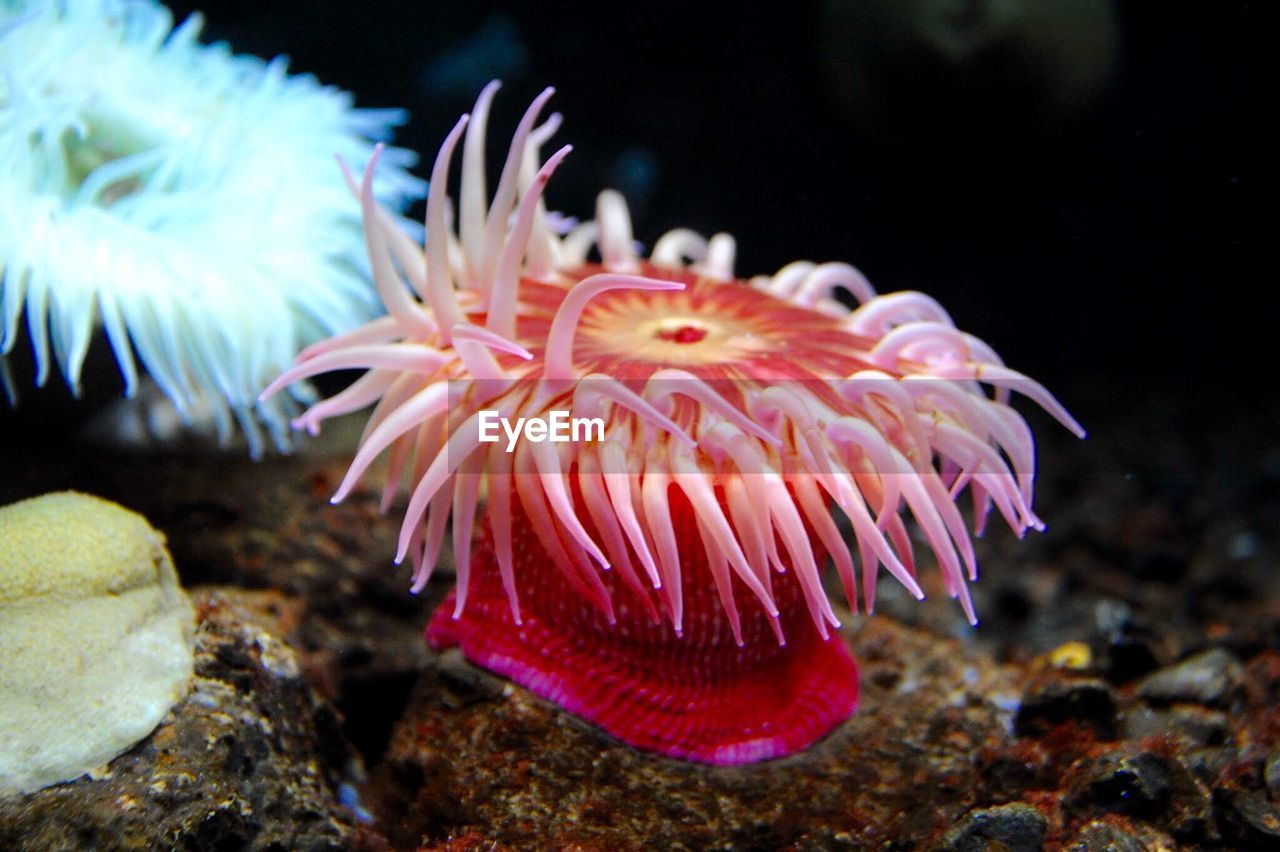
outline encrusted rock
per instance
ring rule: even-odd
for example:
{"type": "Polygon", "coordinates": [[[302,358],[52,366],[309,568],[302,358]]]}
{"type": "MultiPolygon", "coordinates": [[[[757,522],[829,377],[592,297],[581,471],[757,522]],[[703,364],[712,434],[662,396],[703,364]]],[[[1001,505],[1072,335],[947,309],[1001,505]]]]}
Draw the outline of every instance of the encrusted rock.
{"type": "Polygon", "coordinates": [[[1220,790],[1214,798],[1222,818],[1227,836],[1237,842],[1263,848],[1280,848],[1280,807],[1268,801],[1262,793],[1242,790],[1220,790]]]}
{"type": "Polygon", "coordinates": [[[1179,759],[1168,754],[1126,748],[1100,756],[1080,774],[1066,804],[1071,812],[1099,814],[1115,813],[1147,820],[1164,828],[1180,839],[1201,839],[1212,813],[1210,792],[1179,759]]]}
{"type": "Polygon", "coordinates": [[[195,676],[190,692],[156,731],[93,777],[0,799],[0,847],[7,850],[80,848],[89,837],[110,848],[339,849],[379,840],[360,825],[354,812],[340,804],[338,794],[358,766],[341,735],[339,717],[309,688],[291,648],[255,625],[223,594],[207,593],[197,597],[195,676]]]}
{"type": "Polygon", "coordinates": [[[909,837],[938,841],[967,813],[984,805],[981,773],[972,756],[985,748],[999,749],[1010,744],[1008,712],[1000,707],[1014,696],[1012,673],[961,646],[873,617],[848,632],[863,671],[860,710],[830,736],[805,752],[784,759],[737,767],[712,767],[665,759],[631,749],[523,689],[480,671],[449,653],[424,678],[394,734],[385,764],[376,774],[367,799],[394,845],[404,847],[462,841],[484,847],[594,848],[866,848],[909,837]],[[976,696],[1000,697],[1000,705],[976,696]]]}
{"type": "Polygon", "coordinates": [[[1272,796],[1275,800],[1280,800],[1280,742],[1273,748],[1264,765],[1264,778],[1272,796]]]}
{"type": "Polygon", "coordinates": [[[1099,679],[1065,678],[1051,674],[1050,679],[1036,682],[1026,691],[1014,721],[1015,731],[1021,736],[1039,735],[1064,722],[1074,721],[1090,728],[1102,739],[1112,739],[1116,736],[1117,722],[1117,699],[1111,687],[1099,679]]]}
{"type": "Polygon", "coordinates": [[[1190,657],[1174,665],[1158,670],[1142,680],[1137,687],[1138,696],[1155,703],[1190,702],[1213,706],[1223,705],[1243,679],[1243,669],[1234,656],[1224,649],[1214,648],[1190,657]]]}
{"type": "Polygon", "coordinates": [[[1190,745],[1200,747],[1210,747],[1217,746],[1224,742],[1230,729],[1230,721],[1226,713],[1189,704],[1162,708],[1154,708],[1141,705],[1131,708],[1124,713],[1123,733],[1126,738],[1137,739],[1155,735],[1173,734],[1182,738],[1190,745]]]}
{"type": "Polygon", "coordinates": [[[1113,815],[1109,815],[1089,822],[1079,830],[1074,840],[1067,848],[1072,852],[1170,852],[1178,848],[1177,842],[1170,835],[1147,823],[1113,815]]]}
{"type": "Polygon", "coordinates": [[[1047,820],[1034,806],[1024,803],[1012,803],[1007,805],[970,811],[955,828],[948,832],[936,849],[951,852],[980,852],[994,848],[1014,852],[1037,852],[1042,848],[1047,820]]]}
{"type": "MultiPolygon", "coordinates": [[[[276,595],[281,616],[272,630],[294,648],[313,683],[347,718],[349,738],[369,760],[376,760],[428,656],[423,637],[428,614],[445,589],[432,587],[418,597],[408,593],[410,567],[392,565],[399,520],[379,512],[380,477],[372,476],[338,507],[325,502],[340,483],[365,420],[363,416],[329,423],[318,440],[301,440],[296,454],[253,461],[243,454],[213,455],[196,452],[124,457],[65,440],[46,446],[34,443],[30,455],[16,454],[0,463],[0,501],[26,496],[33,483],[75,483],[76,487],[129,505],[163,533],[183,584],[188,588],[204,585],[237,586],[276,595]]],[[[446,541],[443,574],[453,568],[446,541]]]]}

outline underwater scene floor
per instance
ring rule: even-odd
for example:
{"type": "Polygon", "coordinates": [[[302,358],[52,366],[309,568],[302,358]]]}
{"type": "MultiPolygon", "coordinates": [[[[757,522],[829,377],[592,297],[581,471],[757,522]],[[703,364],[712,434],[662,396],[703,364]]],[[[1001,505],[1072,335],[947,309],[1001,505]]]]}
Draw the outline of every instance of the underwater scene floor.
{"type": "Polygon", "coordinates": [[[337,507],[327,502],[344,471],[360,423],[343,422],[294,454],[252,462],[241,454],[191,446],[141,452],[31,436],[0,484],[0,504],[64,488],[94,493],[141,513],[163,533],[197,613],[196,676],[191,691],[150,736],[90,777],[0,801],[0,848],[71,848],[91,837],[98,848],[638,848],[1151,849],[1187,846],[1266,847],[1280,838],[1280,462],[1265,417],[1232,417],[1205,401],[1147,391],[1125,405],[1108,406],[1103,390],[1062,389],[1090,417],[1088,441],[1041,430],[1037,505],[1049,529],[1022,542],[1000,529],[978,542],[982,577],[972,586],[980,623],[973,629],[928,569],[923,604],[885,583],[875,616],[840,614],[862,674],[858,712],[815,746],[788,758],[729,768],[694,765],[639,752],[451,651],[436,655],[423,640],[425,623],[453,581],[448,563],[419,597],[408,593],[410,568],[392,564],[399,517],[378,512],[378,476],[337,507]]]}

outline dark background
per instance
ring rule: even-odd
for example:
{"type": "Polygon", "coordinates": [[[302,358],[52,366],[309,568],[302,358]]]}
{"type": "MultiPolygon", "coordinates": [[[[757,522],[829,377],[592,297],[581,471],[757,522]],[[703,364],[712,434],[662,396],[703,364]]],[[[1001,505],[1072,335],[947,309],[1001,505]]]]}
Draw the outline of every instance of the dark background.
{"type": "Polygon", "coordinates": [[[782,4],[564,3],[216,2],[172,3],[177,19],[203,8],[206,40],[227,40],[236,52],[291,56],[291,68],[353,92],[361,107],[405,106],[412,117],[395,142],[419,152],[423,177],[442,137],[490,76],[505,79],[489,128],[493,169],[526,103],[546,84],[558,87],[552,106],[566,116],[555,142],[576,145],[547,193],[553,208],[588,217],[599,188],[618,185],[631,198],[638,238],[648,243],[674,226],[733,233],[739,244],[739,274],[771,273],[792,259],[847,260],[861,268],[881,292],[917,288],[939,298],[961,327],[991,342],[1009,364],[1049,384],[1088,426],[1103,406],[1125,403],[1134,390],[1210,397],[1248,417],[1271,390],[1259,356],[1276,336],[1264,301],[1275,286],[1274,262],[1263,254],[1264,194],[1274,187],[1276,144],[1262,127],[1274,105],[1263,101],[1272,34],[1255,3],[1026,2],[1070,10],[1074,18],[1003,27],[991,24],[992,3],[807,0],[782,4]],[[949,56],[918,18],[946,5],[952,12],[932,21],[971,47],[949,56]]]}

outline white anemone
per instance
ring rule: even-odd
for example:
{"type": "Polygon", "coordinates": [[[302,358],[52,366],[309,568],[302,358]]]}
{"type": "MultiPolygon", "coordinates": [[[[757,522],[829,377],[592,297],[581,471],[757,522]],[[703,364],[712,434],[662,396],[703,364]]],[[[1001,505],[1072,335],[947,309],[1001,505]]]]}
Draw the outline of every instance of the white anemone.
{"type": "MultiPolygon", "coordinates": [[[[293,399],[258,402],[257,393],[306,344],[361,324],[382,310],[370,280],[358,205],[348,192],[333,156],[359,165],[404,117],[402,110],[353,110],[350,94],[286,70],[286,60],[233,55],[225,44],[200,45],[201,16],[193,15],[175,29],[170,11],[150,0],[0,0],[0,365],[16,344],[24,315],[41,386],[56,362],[74,393],[94,329],[103,327],[131,397],[140,383],[135,357],[184,418],[209,410],[224,440],[238,419],[255,454],[261,450],[260,422],[284,448],[293,399]]],[[[416,159],[407,150],[386,149],[376,195],[395,211],[423,193],[425,185],[405,171],[416,159]]]]}

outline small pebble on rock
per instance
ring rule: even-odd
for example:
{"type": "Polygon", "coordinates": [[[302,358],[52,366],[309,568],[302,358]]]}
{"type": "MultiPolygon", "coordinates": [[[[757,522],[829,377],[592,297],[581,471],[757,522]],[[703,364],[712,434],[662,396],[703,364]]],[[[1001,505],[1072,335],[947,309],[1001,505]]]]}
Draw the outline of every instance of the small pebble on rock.
{"type": "Polygon", "coordinates": [[[1021,736],[1037,736],[1066,721],[1073,720],[1092,728],[1102,739],[1112,739],[1116,736],[1117,722],[1117,701],[1113,690],[1105,682],[1095,679],[1064,679],[1057,678],[1032,685],[1025,695],[1014,721],[1015,732],[1021,736]]]}
{"type": "Polygon", "coordinates": [[[1047,822],[1044,816],[1030,804],[1018,802],[1000,806],[971,811],[947,834],[936,849],[960,852],[977,852],[994,848],[1016,852],[1036,852],[1042,848],[1047,822]]]}
{"type": "Polygon", "coordinates": [[[1139,696],[1154,703],[1170,703],[1183,701],[1215,706],[1225,703],[1243,678],[1243,670],[1236,658],[1224,649],[1214,648],[1197,654],[1171,666],[1158,670],[1140,682],[1137,689],[1139,696]]]}

